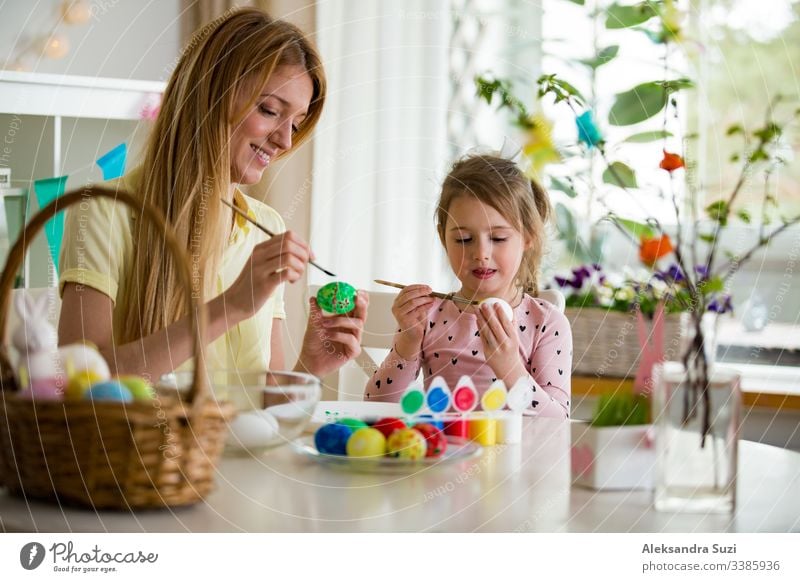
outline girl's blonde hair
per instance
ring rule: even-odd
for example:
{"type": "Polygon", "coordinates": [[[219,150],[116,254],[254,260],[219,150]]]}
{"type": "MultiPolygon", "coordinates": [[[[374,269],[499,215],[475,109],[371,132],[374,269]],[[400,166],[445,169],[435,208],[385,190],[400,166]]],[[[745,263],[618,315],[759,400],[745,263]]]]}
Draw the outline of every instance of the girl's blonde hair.
{"type": "Polygon", "coordinates": [[[446,246],[446,224],[452,202],[460,196],[471,196],[496,210],[520,232],[530,247],[525,249],[515,282],[528,294],[536,296],[539,290],[538,283],[539,270],[546,243],[545,225],[552,214],[548,194],[537,182],[528,178],[513,161],[493,155],[479,154],[465,157],[455,163],[444,181],[436,212],[437,229],[441,243],[446,246]]]}
{"type": "MultiPolygon", "coordinates": [[[[231,211],[223,207],[218,198],[230,200],[230,135],[259,98],[259,93],[277,67],[302,66],[312,79],[313,95],[306,118],[293,136],[293,148],[306,140],[320,117],[326,93],[326,81],[319,55],[297,27],[284,21],[274,19],[259,9],[245,8],[232,13],[196,33],[182,55],[164,93],[161,107],[145,151],[140,191],[134,194],[162,211],[177,238],[190,250],[193,292],[199,299],[216,294],[215,281],[232,220],[231,211]]],[[[129,285],[120,291],[121,341],[133,341],[165,327],[188,313],[190,301],[178,284],[174,259],[166,251],[161,235],[145,221],[133,221],[134,250],[129,276],[129,285]]]]}

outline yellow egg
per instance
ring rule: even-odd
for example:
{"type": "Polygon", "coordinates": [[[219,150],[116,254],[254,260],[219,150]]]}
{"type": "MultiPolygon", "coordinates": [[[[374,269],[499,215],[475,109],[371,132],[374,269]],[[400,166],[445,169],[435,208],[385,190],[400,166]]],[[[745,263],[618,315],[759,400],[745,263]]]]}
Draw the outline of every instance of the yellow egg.
{"type": "Polygon", "coordinates": [[[65,400],[81,400],[85,391],[93,384],[103,380],[102,376],[91,370],[81,370],[70,376],[65,393],[65,400]]]}
{"type": "Polygon", "coordinates": [[[427,444],[422,434],[418,431],[410,428],[395,430],[390,436],[387,442],[387,452],[389,456],[412,460],[424,459],[427,451],[427,444]]]}
{"type": "Polygon", "coordinates": [[[386,452],[386,437],[377,429],[369,427],[357,429],[347,441],[346,449],[347,455],[353,457],[382,457],[386,452]]]}

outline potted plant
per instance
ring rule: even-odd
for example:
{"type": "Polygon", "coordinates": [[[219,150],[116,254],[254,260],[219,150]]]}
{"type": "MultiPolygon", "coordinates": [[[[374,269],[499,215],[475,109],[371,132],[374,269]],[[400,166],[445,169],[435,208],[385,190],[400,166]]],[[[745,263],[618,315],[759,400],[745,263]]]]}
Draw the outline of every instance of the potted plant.
{"type": "MultiPolygon", "coordinates": [[[[687,167],[697,169],[690,152],[693,135],[683,128],[679,95],[696,84],[691,79],[676,75],[672,63],[686,39],[683,23],[686,15],[672,0],[660,0],[628,6],[598,4],[596,14],[606,18],[605,27],[626,28],[634,34],[644,34],[661,48],[663,77],[641,83],[615,95],[607,116],[608,124],[618,127],[636,126],[637,130],[621,141],[631,143],[660,142],[660,152],[647,165],[664,178],[647,185],[640,181],[634,168],[621,158],[621,150],[606,141],[594,100],[586,100],[574,84],[553,74],[542,75],[537,82],[540,101],[570,108],[577,130],[578,146],[557,147],[551,138],[552,130],[539,113],[531,115],[514,96],[510,82],[485,76],[476,80],[480,97],[513,111],[516,124],[525,132],[526,140],[523,150],[532,172],[547,179],[546,167],[567,157],[590,159],[588,181],[596,186],[598,181],[627,195],[632,207],[646,210],[644,219],[622,216],[605,205],[602,197],[590,198],[590,203],[605,208],[600,219],[624,235],[637,249],[641,262],[666,284],[672,307],[686,314],[681,344],[671,366],[656,366],[653,406],[659,459],[656,488],[656,508],[728,512],[734,508],[740,397],[737,376],[715,366],[715,314],[729,310],[732,302],[726,292],[732,275],[761,249],[800,220],[800,215],[784,216],[771,187],[779,166],[784,165],[785,129],[800,117],[800,109],[789,110],[780,96],[766,104],[765,118],[750,129],[736,123],[727,129],[728,137],[741,141],[740,152],[732,157],[738,177],[729,193],[716,200],[705,200],[687,167]],[[722,248],[721,235],[735,219],[748,224],[757,223],[758,239],[748,248],[734,252],[722,248]],[[739,205],[744,189],[757,180],[763,184],[758,215],[739,205]],[[672,210],[668,225],[646,208],[663,202],[672,210]],[[649,120],[659,122],[649,129],[639,125],[649,120]]],[[[589,60],[593,72],[618,56],[611,46],[599,49],[597,58],[589,60]]],[[[564,190],[562,175],[548,181],[551,188],[564,190]]],[[[568,184],[577,196],[575,179],[568,184]]]]}
{"type": "Polygon", "coordinates": [[[629,392],[618,392],[602,396],[599,400],[591,421],[571,421],[572,444],[571,449],[572,480],[574,484],[595,489],[623,489],[652,488],[656,458],[652,435],[652,426],[649,422],[650,404],[646,395],[629,392]]]}

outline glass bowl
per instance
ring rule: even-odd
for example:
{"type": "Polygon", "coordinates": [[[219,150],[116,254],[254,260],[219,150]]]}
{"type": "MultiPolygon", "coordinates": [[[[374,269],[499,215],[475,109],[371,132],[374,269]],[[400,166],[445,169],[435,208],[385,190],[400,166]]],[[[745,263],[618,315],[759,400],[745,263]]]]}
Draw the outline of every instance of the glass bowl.
{"type": "MultiPolygon", "coordinates": [[[[226,442],[226,454],[255,455],[268,449],[291,442],[300,435],[311,420],[316,406],[320,400],[321,390],[319,378],[308,374],[284,371],[260,371],[208,370],[206,374],[214,399],[231,402],[237,410],[237,415],[229,421],[229,430],[226,442]]],[[[159,386],[182,390],[190,388],[193,375],[192,371],[169,373],[161,378],[159,386]]]]}

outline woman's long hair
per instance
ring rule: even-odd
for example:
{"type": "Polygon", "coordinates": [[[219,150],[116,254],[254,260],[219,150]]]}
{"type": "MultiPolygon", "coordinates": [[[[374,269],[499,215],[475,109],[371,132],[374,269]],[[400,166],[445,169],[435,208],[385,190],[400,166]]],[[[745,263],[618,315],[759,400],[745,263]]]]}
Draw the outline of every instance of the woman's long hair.
{"type": "MultiPolygon", "coordinates": [[[[185,243],[191,255],[193,293],[199,299],[216,295],[215,282],[233,216],[217,199],[231,200],[230,150],[229,140],[233,130],[255,104],[261,89],[279,66],[303,66],[313,81],[313,95],[306,118],[293,137],[293,148],[305,141],[320,117],[326,93],[326,82],[319,55],[297,27],[284,21],[273,19],[261,10],[246,8],[227,15],[197,32],[182,54],[164,93],[161,108],[145,150],[140,191],[133,194],[162,211],[178,240],[185,243]]],[[[154,333],[189,313],[190,300],[179,286],[173,257],[167,253],[161,234],[145,220],[132,221],[134,248],[127,285],[119,294],[121,341],[125,343],[154,333]]]]}

